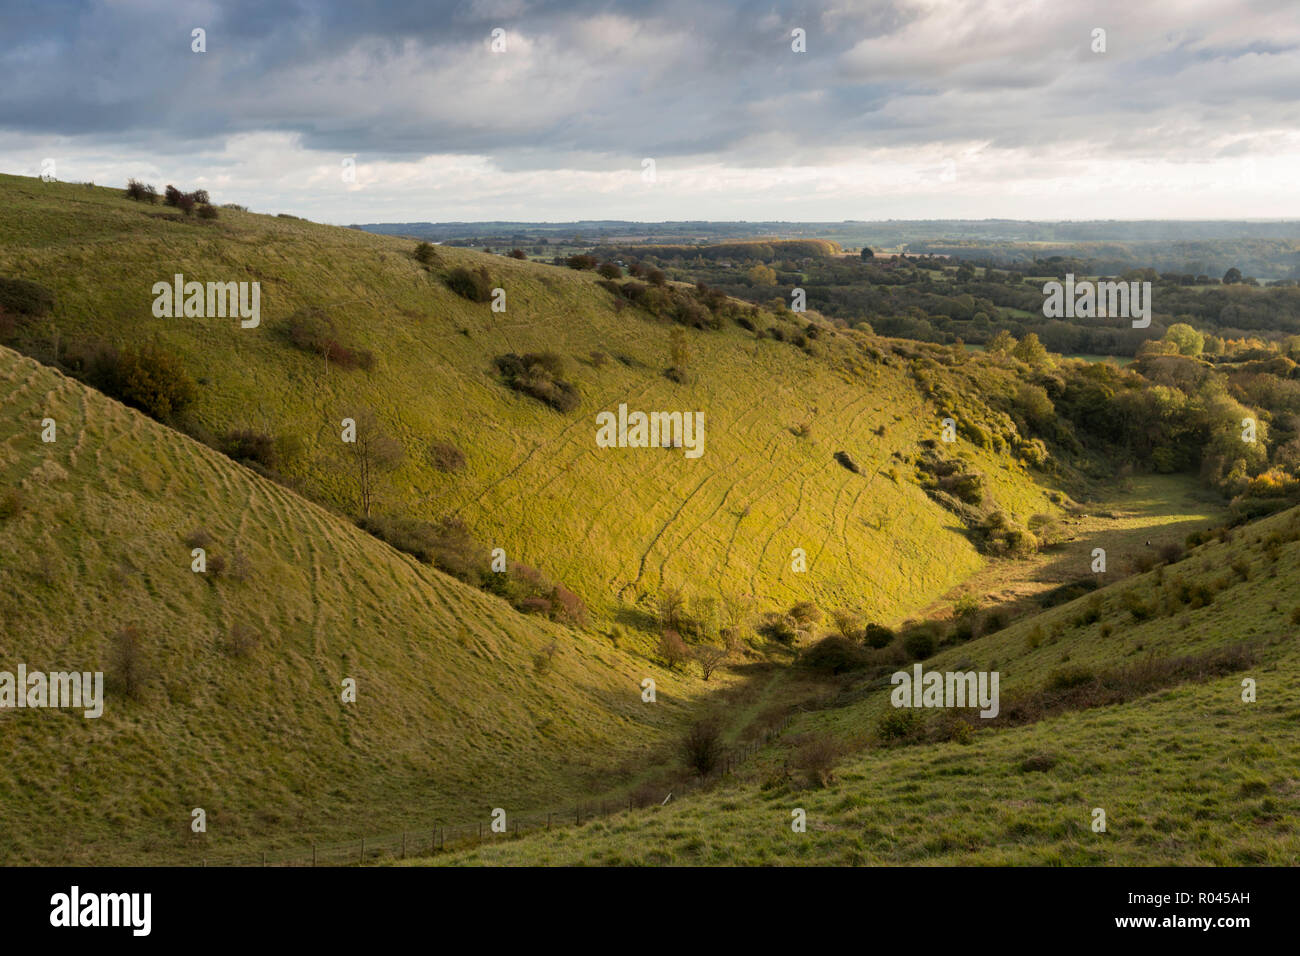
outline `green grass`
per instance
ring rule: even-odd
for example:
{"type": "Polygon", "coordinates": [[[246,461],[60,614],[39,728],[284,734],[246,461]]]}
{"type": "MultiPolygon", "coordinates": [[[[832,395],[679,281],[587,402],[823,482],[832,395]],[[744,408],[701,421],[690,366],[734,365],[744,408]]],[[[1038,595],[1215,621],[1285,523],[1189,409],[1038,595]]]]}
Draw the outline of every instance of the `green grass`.
{"type": "MultiPolygon", "coordinates": [[[[1074,551],[1038,562],[989,562],[914,480],[918,442],[936,438],[948,413],[988,423],[1019,384],[1016,371],[974,358],[952,367],[948,351],[824,327],[811,354],[730,325],[719,331],[686,330],[692,383],[667,380],[671,324],[618,301],[592,274],[442,246],[431,272],[412,260],[415,242],[227,209],[212,223],[124,200],[119,191],[0,176],[0,273],[49,285],[59,304],[18,343],[35,354],[97,337],[119,345],[159,340],[200,380],[192,426],[215,435],[242,427],[295,439],[302,450],[285,468],[291,491],[11,350],[0,348],[0,488],[20,490],[0,511],[0,669],[107,669],[114,632],[138,626],[153,678],[138,702],[114,692],[100,721],[49,711],[0,712],[0,843],[5,863],[166,863],[225,858],[481,818],[493,806],[539,812],[660,778],[684,725],[704,711],[724,714],[729,742],[789,707],[849,691],[770,664],[788,659],[750,635],[743,664],[705,682],[655,663],[648,616],[660,591],[682,584],[695,598],[747,600],[756,612],[807,600],[891,623],[930,611],[961,588],[1054,575],[1074,551]],[[379,510],[422,517],[460,516],[482,544],[566,582],[594,611],[589,629],[558,628],[429,569],[354,528],[355,494],[337,461],[339,420],[355,404],[369,405],[405,447],[405,461],[380,490],[379,510]],[[244,331],[235,319],[154,319],[151,286],[180,271],[190,280],[262,282],[262,326],[244,331]],[[703,411],[706,454],[595,447],[595,417],[625,401],[632,409],[703,411]],[[497,354],[544,350],[561,353],[582,396],[578,411],[562,415],[502,386],[492,366],[497,354]],[[283,323],[305,307],[328,311],[347,345],[375,353],[373,371],[340,371],[284,342],[283,323]],[[441,277],[455,266],[486,267],[508,297],[505,315],[451,294],[441,277]],[[213,537],[213,552],[248,565],[242,579],[209,580],[190,572],[186,535],[201,526],[213,537]],[[467,457],[463,473],[441,473],[426,454],[435,442],[453,442],[467,457]],[[223,645],[236,625],[254,629],[262,644],[250,658],[233,657],[223,645]],[[553,640],[558,648],[552,671],[538,675],[532,661],[553,640]],[[192,807],[208,811],[208,834],[188,831],[192,807]],[[659,705],[641,704],[640,680],[657,680],[659,705]],[[358,679],[358,703],[341,705],[339,682],[358,679]],[[39,422],[56,418],[60,441],[41,444],[39,422]],[[792,549],[807,551],[808,572],[791,570],[792,549]],[[842,450],[861,466],[856,475],[833,460],[842,450]]],[[[612,861],[747,861],[838,862],[851,850],[817,842],[747,841],[768,826],[777,796],[756,789],[787,755],[784,743],[757,758],[737,794],[715,807],[705,797],[620,821],[630,834],[662,818],[688,847],[591,842],[612,861]]],[[[981,472],[995,501],[1022,523],[1083,483],[1072,462],[1051,476],[965,442],[940,448],[981,472]]],[[[1132,649],[1071,630],[1030,652],[1022,626],[945,653],[1009,663],[1006,688],[1042,679],[1066,645],[1083,660],[1132,649]]],[[[1120,520],[1126,548],[1139,533],[1173,534],[1212,520],[1215,509],[1185,497],[1185,479],[1151,479],[1120,520]]],[[[971,748],[860,749],[844,766],[837,787],[876,775],[877,761],[904,775],[939,753],[982,754],[1042,727],[982,731],[971,748]]],[[[854,704],[801,716],[789,737],[825,733],[854,748],[868,744],[881,701],[861,694],[854,704]]],[[[898,850],[862,845],[861,860],[942,859],[955,848],[901,835],[898,850]]],[[[545,842],[520,839],[518,860],[576,843],[589,828],[545,842]]],[[[1149,639],[1169,652],[1197,644],[1198,624],[1149,639]]],[[[974,778],[982,788],[1012,788],[995,753],[974,778]]],[[[951,793],[952,825],[968,842],[984,832],[951,793]]],[[[760,323],[798,333],[804,322],[765,314],[760,323]]],[[[1081,539],[1113,531],[1091,523],[1076,528],[1081,539]]],[[[1158,711],[1134,702],[1133,725],[1158,711]]],[[[876,801],[869,787],[840,797],[876,801]]]]}
{"type": "MultiPolygon", "coordinates": [[[[120,192],[0,176],[0,275],[32,277],[54,288],[59,302],[52,320],[63,341],[94,336],[121,343],[160,338],[202,380],[195,418],[213,434],[244,427],[297,438],[304,452],[287,470],[307,496],[341,512],[356,511],[354,495],[335,464],[339,420],[351,404],[370,405],[406,447],[406,461],[383,490],[379,507],[427,518],[453,513],[464,519],[482,543],[565,581],[607,622],[666,588],[683,584],[708,594],[752,595],[768,607],[812,599],[823,606],[852,605],[880,618],[902,618],[982,565],[980,557],[943,511],[910,483],[883,476],[894,452],[913,454],[917,439],[937,436],[942,409],[919,395],[902,362],[880,365],[862,357],[863,336],[825,334],[816,357],[733,326],[721,332],[687,331],[696,382],[682,386],[665,379],[671,326],[631,307],[620,312],[592,274],[442,246],[433,274],[411,259],[413,242],[305,222],[223,210],[220,221],[202,223],[123,199],[120,192]],[[636,410],[696,409],[705,413],[706,451],[697,461],[660,450],[598,449],[593,416],[622,403],[636,410]],[[150,286],[177,273],[196,280],[261,280],[262,327],[243,331],[233,319],[154,319],[150,286]],[[579,411],[563,416],[502,386],[491,368],[494,355],[545,349],[564,355],[583,397],[579,411]],[[276,331],[290,315],[309,306],[332,314],[347,344],[376,352],[375,370],[342,372],[285,345],[276,331]],[[452,266],[483,264],[507,293],[506,314],[467,302],[447,290],[439,276],[452,266]],[[453,442],[467,454],[465,473],[446,476],[428,464],[426,450],[435,441],[453,442]],[[845,449],[864,467],[854,476],[831,459],[845,449]],[[809,573],[791,572],[791,551],[807,551],[809,573]],[[810,439],[790,433],[803,420],[814,424],[810,439]],[[588,361],[593,350],[611,356],[598,368],[588,361]]],[[[1008,508],[1021,518],[1050,508],[1043,488],[1004,457],[972,452],[1008,508]]]]}
{"type": "Polygon", "coordinates": [[[138,702],[110,688],[103,718],[56,710],[0,710],[0,837],[5,863],[172,863],[334,839],[465,818],[496,802],[542,808],[634,779],[650,747],[679,732],[696,685],[613,648],[605,639],[542,622],[401,555],[338,518],[203,446],[7,349],[0,349],[0,487],[20,489],[21,510],[0,522],[0,670],[109,670],[114,632],[138,626],[152,679],[138,702]],[[244,581],[195,574],[185,538],[198,527],[211,534],[210,554],[248,561],[244,581]],[[249,658],[232,657],[222,646],[237,623],[254,628],[262,644],[249,658]],[[554,639],[560,647],[545,678],[533,672],[532,656],[554,639]],[[640,702],[640,680],[649,673],[660,682],[658,707],[640,702]],[[209,833],[199,838],[187,830],[193,807],[206,809],[209,833]],[[341,703],[341,680],[351,675],[359,684],[356,704],[341,703]],[[40,422],[48,416],[57,422],[57,442],[41,443],[40,422]]]}
{"type": "Polygon", "coordinates": [[[572,830],[486,844],[419,862],[458,865],[696,864],[1079,865],[1296,865],[1300,860],[1300,690],[1293,681],[1300,659],[1291,612],[1300,602],[1300,512],[1293,510],[1239,532],[1236,542],[1207,544],[1165,571],[1138,576],[1100,592],[1104,617],[1088,626],[1072,623],[1090,597],[1028,619],[998,633],[943,652],[925,663],[926,669],[998,668],[1003,694],[1041,686],[1064,663],[1100,670],[1154,656],[1162,659],[1244,642],[1258,658],[1242,673],[1174,685],[1116,706],[1074,711],[1018,727],[977,730],[970,744],[936,743],[887,748],[873,742],[873,725],[889,708],[887,686],[873,689],[860,703],[807,715],[758,761],[724,786],[662,808],[623,814],[572,830]],[[826,735],[854,748],[824,790],[785,781],[780,771],[799,739],[826,735]],[[1139,625],[1121,607],[1121,594],[1131,587],[1148,597],[1179,579],[1222,585],[1210,607],[1163,613],[1139,625]],[[1247,676],[1258,682],[1258,702],[1242,702],[1242,681],[1247,676]],[[807,833],[791,832],[791,810],[807,810],[807,833]],[[1107,832],[1092,832],[1093,808],[1106,810],[1107,832]],[[1248,580],[1223,570],[1243,558],[1251,567],[1248,580]],[[1047,637],[1034,649],[1026,639],[1038,627],[1047,637]],[[1281,541],[1271,554],[1267,540],[1276,533],[1281,541]]]}

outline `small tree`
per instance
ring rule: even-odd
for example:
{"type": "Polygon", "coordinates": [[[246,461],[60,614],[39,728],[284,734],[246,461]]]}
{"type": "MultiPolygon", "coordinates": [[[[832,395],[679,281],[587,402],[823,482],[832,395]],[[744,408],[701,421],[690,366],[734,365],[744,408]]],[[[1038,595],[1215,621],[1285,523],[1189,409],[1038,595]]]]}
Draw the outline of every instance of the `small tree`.
{"type": "Polygon", "coordinates": [[[711,720],[704,720],[695,724],[682,741],[681,752],[687,766],[703,777],[714,771],[720,764],[724,753],[720,728],[716,722],[711,720]]]}
{"type": "Polygon", "coordinates": [[[1030,332],[1015,346],[1012,353],[1016,359],[1033,366],[1038,366],[1046,363],[1048,359],[1048,353],[1034,332],[1030,332]]]}
{"type": "Polygon", "coordinates": [[[672,631],[677,632],[681,630],[685,619],[685,599],[682,588],[667,588],[660,596],[658,600],[658,613],[660,626],[666,631],[672,631]]]}
{"type": "Polygon", "coordinates": [[[678,632],[674,630],[665,630],[661,637],[658,648],[659,655],[669,669],[674,669],[689,658],[689,650],[678,632]]]}
{"type": "Polygon", "coordinates": [[[369,517],[382,476],[395,470],[401,462],[405,451],[400,442],[384,432],[373,410],[362,408],[349,416],[355,423],[355,441],[343,443],[344,455],[349,459],[357,490],[360,509],[364,517],[369,517]]]}
{"type": "Polygon", "coordinates": [[[690,361],[690,350],[684,328],[674,327],[670,333],[670,359],[671,363],[670,370],[678,373],[674,380],[685,381],[688,377],[688,372],[690,361]]]}
{"type": "Polygon", "coordinates": [[[836,628],[840,635],[851,640],[861,638],[861,631],[858,619],[853,613],[847,610],[836,610],[832,615],[836,628]]]}
{"type": "Polygon", "coordinates": [[[1015,338],[1006,330],[1000,330],[986,343],[986,352],[990,354],[999,355],[1006,355],[1011,353],[1016,347],[1017,343],[1015,338]]]}
{"type": "Polygon", "coordinates": [[[147,677],[147,667],[145,662],[140,631],[135,626],[126,626],[113,635],[110,662],[113,680],[128,698],[137,699],[141,696],[147,677]]]}
{"type": "Polygon", "coordinates": [[[429,265],[435,262],[437,258],[437,254],[434,246],[430,243],[426,241],[421,241],[417,245],[413,254],[415,259],[419,262],[425,265],[429,265]]]}
{"type": "Polygon", "coordinates": [[[700,668],[703,680],[707,682],[716,668],[725,662],[728,657],[728,651],[724,648],[711,645],[706,645],[695,650],[694,657],[700,668]]]}

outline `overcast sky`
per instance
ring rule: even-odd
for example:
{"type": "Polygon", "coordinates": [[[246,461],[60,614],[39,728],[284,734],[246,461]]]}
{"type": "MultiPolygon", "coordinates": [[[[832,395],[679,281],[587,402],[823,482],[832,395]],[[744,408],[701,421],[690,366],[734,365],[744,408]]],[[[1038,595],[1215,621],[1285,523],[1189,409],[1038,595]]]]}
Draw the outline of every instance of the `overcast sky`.
{"type": "Polygon", "coordinates": [[[1295,0],[898,0],[602,2],[598,0],[476,0],[401,2],[118,0],[102,3],[45,1],[0,9],[0,171],[36,176],[49,158],[59,179],[117,185],[130,178],[209,190],[215,200],[337,223],[428,220],[1030,218],[1300,218],[1300,4],[1295,0]],[[206,52],[192,52],[194,29],[206,30],[206,52]],[[793,51],[799,29],[807,52],[793,51]]]}

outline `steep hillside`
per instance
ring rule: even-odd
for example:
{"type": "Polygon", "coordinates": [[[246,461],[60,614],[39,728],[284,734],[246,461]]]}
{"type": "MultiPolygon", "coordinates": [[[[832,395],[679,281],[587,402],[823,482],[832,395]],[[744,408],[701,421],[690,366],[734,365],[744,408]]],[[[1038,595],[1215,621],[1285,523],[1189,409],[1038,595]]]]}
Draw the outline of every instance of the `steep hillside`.
{"type": "MultiPolygon", "coordinates": [[[[807,320],[790,313],[755,312],[759,326],[784,330],[782,342],[726,321],[719,330],[682,327],[603,288],[594,274],[441,246],[428,269],[415,259],[411,241],[228,209],[212,222],[126,199],[118,191],[0,176],[0,274],[41,282],[56,293],[52,316],[27,328],[15,347],[61,362],[95,338],[119,346],[155,342],[176,355],[199,383],[190,425],[215,440],[237,429],[265,435],[287,449],[279,470],[308,496],[346,514],[358,512],[357,494],[338,462],[341,419],[358,406],[373,409],[380,427],[402,442],[404,461],[378,488],[375,510],[433,521],[450,515],[463,520],[485,552],[495,547],[575,589],[601,621],[637,622],[630,609],[677,585],[713,599],[751,597],[768,608],[812,599],[823,607],[851,606],[879,619],[903,618],[952,588],[984,562],[951,513],[931,500],[911,478],[919,441],[937,440],[952,402],[921,372],[926,356],[859,333],[827,328],[804,349],[794,346],[807,320]],[[705,453],[596,447],[595,415],[625,403],[634,411],[698,411],[704,414],[705,453]],[[179,273],[194,281],[259,281],[261,285],[261,324],[244,329],[235,318],[156,318],[152,288],[179,273]],[[494,362],[500,355],[557,352],[581,400],[565,414],[505,386],[494,362]],[[372,352],[374,367],[346,369],[290,344],[293,324],[320,320],[351,354],[372,352]],[[444,281],[458,268],[487,269],[490,286],[505,291],[505,313],[453,293],[444,281]],[[689,357],[685,385],[664,376],[678,330],[689,357]],[[464,455],[463,471],[438,462],[448,444],[464,455]],[[791,570],[796,547],[807,552],[807,574],[791,570]],[[835,460],[840,451],[856,464],[857,474],[835,460]]],[[[1018,521],[1058,510],[1014,448],[965,442],[958,453],[983,474],[997,503],[1018,521]]],[[[967,384],[963,425],[998,419],[979,388],[967,384]]],[[[1003,371],[991,390],[1014,393],[1015,374],[1003,371]]]]}
{"type": "Polygon", "coordinates": [[[1300,511],[1293,510],[1225,534],[1178,560],[924,660],[925,670],[998,670],[1001,675],[1001,718],[959,734],[940,711],[924,711],[910,735],[886,742],[884,718],[907,712],[891,707],[889,677],[844,676],[833,682],[834,706],[800,718],[755,764],[713,790],[661,808],[624,814],[576,829],[491,843],[425,861],[458,864],[951,864],[1296,865],[1300,860],[1300,691],[1293,678],[1300,666],[1300,511]],[[815,744],[830,741],[844,754],[821,787],[803,770],[815,744]],[[807,811],[807,833],[790,830],[795,807],[807,811]],[[1098,807],[1107,814],[1104,834],[1091,828],[1098,807]],[[1257,701],[1242,699],[1247,678],[1253,681],[1257,701]]]}
{"type": "Polygon", "coordinates": [[[4,863],[180,863],[237,850],[245,859],[262,850],[475,816],[491,805],[542,807],[633,779],[660,740],[678,733],[696,683],[630,658],[607,641],[515,612],[509,605],[418,563],[271,481],[36,362],[0,347],[0,671],[105,670],[109,683],[102,717],[61,710],[0,710],[0,843],[4,863]],[[640,703],[640,680],[649,672],[661,683],[658,707],[640,703]],[[207,572],[192,571],[191,547],[199,542],[208,552],[207,572]],[[189,831],[194,807],[207,813],[206,835],[189,831]],[[356,703],[342,702],[343,679],[356,680],[356,703]],[[53,442],[42,442],[45,419],[54,420],[53,442]]]}

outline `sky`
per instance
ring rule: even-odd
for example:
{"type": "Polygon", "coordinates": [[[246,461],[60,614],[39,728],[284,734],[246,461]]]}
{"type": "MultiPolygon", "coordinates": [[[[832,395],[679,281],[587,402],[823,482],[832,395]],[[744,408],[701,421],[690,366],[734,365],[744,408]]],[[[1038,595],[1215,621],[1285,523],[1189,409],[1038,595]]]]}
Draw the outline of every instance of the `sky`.
{"type": "Polygon", "coordinates": [[[736,0],[369,2],[246,0],[45,0],[0,8],[0,172],[121,186],[128,178],[209,191],[214,200],[336,223],[431,221],[982,219],[1300,218],[1300,3],[1295,0],[825,0],[819,3],[736,0]]]}

